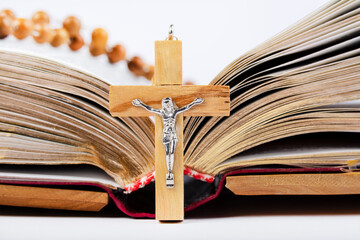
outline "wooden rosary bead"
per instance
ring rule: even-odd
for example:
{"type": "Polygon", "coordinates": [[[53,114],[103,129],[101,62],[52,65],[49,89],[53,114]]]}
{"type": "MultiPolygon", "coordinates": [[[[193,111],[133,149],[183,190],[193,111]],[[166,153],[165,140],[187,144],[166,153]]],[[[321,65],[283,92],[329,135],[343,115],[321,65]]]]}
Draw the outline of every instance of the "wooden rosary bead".
{"type": "Polygon", "coordinates": [[[50,20],[50,19],[47,13],[43,11],[38,11],[34,13],[32,17],[32,22],[35,24],[49,24],[50,20]]]}
{"type": "Polygon", "coordinates": [[[92,35],[92,40],[93,42],[106,44],[108,39],[108,35],[107,31],[102,28],[97,28],[93,30],[92,35]]]}
{"type": "Polygon", "coordinates": [[[11,34],[12,24],[12,20],[9,16],[5,15],[0,15],[0,39],[6,38],[7,36],[11,34]]]}
{"type": "Polygon", "coordinates": [[[41,44],[43,43],[50,42],[54,36],[54,32],[47,23],[44,23],[40,24],[36,24],[34,28],[33,37],[33,38],[36,42],[41,44]]]}
{"type": "Polygon", "coordinates": [[[106,47],[102,46],[99,46],[93,43],[90,43],[89,47],[89,51],[91,54],[91,55],[95,57],[103,54],[106,52],[106,47]]]}
{"type": "Polygon", "coordinates": [[[84,45],[84,41],[83,37],[79,34],[78,35],[71,37],[70,38],[69,48],[73,51],[77,51],[78,50],[84,45]]]}
{"type": "Polygon", "coordinates": [[[16,16],[15,15],[11,10],[7,9],[4,10],[3,9],[0,13],[0,16],[7,16],[11,18],[13,20],[15,20],[16,16]]]}
{"type": "Polygon", "coordinates": [[[50,43],[53,47],[58,47],[65,43],[69,40],[69,35],[67,31],[63,28],[59,28],[54,30],[54,35],[50,43]]]}
{"type": "Polygon", "coordinates": [[[145,64],[142,59],[136,56],[135,56],[129,61],[128,62],[128,68],[134,75],[139,76],[144,76],[145,74],[144,70],[145,64]]]}
{"type": "Polygon", "coordinates": [[[79,19],[73,16],[68,16],[63,22],[63,28],[65,28],[68,32],[70,36],[70,37],[74,37],[78,36],[81,28],[81,23],[79,19]]]}
{"type": "Polygon", "coordinates": [[[149,65],[147,70],[144,76],[145,76],[146,79],[151,80],[152,80],[152,79],[154,75],[154,66],[150,65],[149,65]]]}
{"type": "Polygon", "coordinates": [[[126,51],[123,45],[117,44],[107,52],[108,59],[110,63],[115,63],[122,60],[125,60],[126,56],[126,51]]]}
{"type": "Polygon", "coordinates": [[[97,56],[106,53],[106,46],[108,38],[108,34],[107,33],[104,29],[100,28],[96,28],[92,33],[92,40],[90,44],[89,49],[90,53],[94,56],[97,56]]]}
{"type": "Polygon", "coordinates": [[[15,37],[20,40],[25,38],[29,36],[33,30],[33,23],[29,20],[22,18],[18,18],[14,20],[12,26],[12,32],[15,37]]]}

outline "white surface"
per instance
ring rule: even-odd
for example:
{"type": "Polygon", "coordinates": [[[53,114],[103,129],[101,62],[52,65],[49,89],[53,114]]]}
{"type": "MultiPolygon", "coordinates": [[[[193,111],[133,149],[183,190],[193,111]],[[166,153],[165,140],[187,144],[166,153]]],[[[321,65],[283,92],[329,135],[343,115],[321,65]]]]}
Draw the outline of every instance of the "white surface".
{"type": "MultiPolygon", "coordinates": [[[[148,62],[153,62],[153,41],[165,38],[169,24],[175,24],[175,32],[183,41],[184,79],[192,79],[198,84],[206,84],[228,64],[236,58],[327,2],[326,0],[313,0],[291,1],[286,0],[212,1],[148,1],[144,0],[140,1],[76,1],[72,0],[52,1],[30,0],[32,1],[1,0],[0,8],[11,8],[19,15],[29,18],[35,10],[42,9],[50,13],[58,27],[65,16],[73,14],[81,18],[85,24],[84,37],[89,40],[90,30],[99,26],[108,29],[111,43],[121,42],[125,45],[130,55],[139,54],[148,62]]],[[[70,215],[58,213],[53,216],[46,214],[37,215],[37,211],[23,217],[23,209],[0,210],[0,239],[126,239],[130,236],[140,239],[153,239],[152,236],[158,236],[158,239],[193,239],[201,236],[207,239],[356,239],[360,237],[358,225],[360,221],[359,207],[355,214],[343,213],[332,215],[326,211],[320,215],[313,215],[311,211],[295,214],[286,208],[282,209],[282,203],[274,203],[268,208],[280,208],[279,212],[290,211],[280,215],[276,212],[265,215],[248,214],[249,210],[241,211],[249,208],[256,210],[259,206],[233,201],[231,205],[242,204],[230,217],[221,215],[209,217],[215,209],[222,209],[224,205],[202,210],[201,217],[193,217],[180,224],[163,225],[151,220],[136,220],[124,217],[108,217],[75,213],[70,215]],[[10,214],[13,210],[16,214],[10,214]]],[[[59,49],[33,44],[31,38],[22,42],[10,38],[0,42],[0,47],[11,47],[17,49],[24,49],[64,60],[100,75],[112,83],[124,84],[139,83],[139,80],[133,80],[123,64],[112,66],[106,64],[106,57],[91,58],[85,48],[79,53],[71,53],[65,45],[59,49]]],[[[334,208],[340,207],[335,201],[334,208]]]]}
{"type": "Polygon", "coordinates": [[[156,221],[148,219],[131,219],[120,214],[116,215],[104,212],[100,213],[78,213],[24,209],[17,210],[0,207],[6,217],[0,218],[0,239],[26,239],[30,240],[47,239],[61,240],[66,239],[85,239],[89,240],[110,239],[156,239],[160,240],[208,239],[272,239],[276,240],[281,239],[301,239],[331,240],[360,239],[358,228],[360,209],[358,205],[360,196],[344,197],[289,197],[285,196],[277,197],[238,197],[228,195],[216,200],[186,215],[187,219],[183,223],[169,224],[161,224],[156,221]]]}
{"type": "Polygon", "coordinates": [[[29,217],[25,218],[13,217],[9,217],[0,219],[0,223],[3,229],[0,234],[1,239],[20,239],[13,231],[21,232],[23,239],[57,239],[61,240],[66,239],[86,239],[90,240],[109,239],[169,239],[173,240],[194,239],[288,239],[324,239],[328,240],[335,239],[359,239],[358,223],[359,219],[357,216],[343,216],[319,216],[313,217],[301,216],[295,217],[291,216],[241,217],[236,217],[221,219],[210,219],[188,220],[179,224],[159,224],[158,222],[149,220],[139,220],[118,218],[114,219],[110,218],[85,218],[63,217],[59,219],[46,217],[29,217]]]}

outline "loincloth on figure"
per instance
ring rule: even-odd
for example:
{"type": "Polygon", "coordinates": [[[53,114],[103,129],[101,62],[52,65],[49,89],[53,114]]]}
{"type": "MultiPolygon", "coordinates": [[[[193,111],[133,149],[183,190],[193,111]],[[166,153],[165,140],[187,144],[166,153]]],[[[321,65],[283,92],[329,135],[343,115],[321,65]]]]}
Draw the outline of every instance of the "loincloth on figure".
{"type": "Polygon", "coordinates": [[[178,140],[176,134],[176,132],[174,131],[170,132],[164,132],[163,135],[163,144],[169,143],[171,142],[175,142],[173,141],[177,142],[178,140]]]}

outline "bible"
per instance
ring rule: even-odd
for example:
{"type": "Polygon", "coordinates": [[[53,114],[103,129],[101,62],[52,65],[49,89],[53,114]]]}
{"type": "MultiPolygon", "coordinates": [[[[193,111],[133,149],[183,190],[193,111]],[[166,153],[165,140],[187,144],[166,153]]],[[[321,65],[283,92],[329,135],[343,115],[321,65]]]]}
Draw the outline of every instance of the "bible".
{"type": "MultiPolygon", "coordinates": [[[[304,174],[342,174],[360,169],[360,147],[357,141],[360,128],[360,40],[359,1],[333,1],[231,63],[208,84],[230,86],[230,117],[184,117],[184,140],[185,210],[189,211],[215,198],[223,189],[228,177],[228,187],[241,195],[240,183],[228,176],[248,175],[246,184],[250,186],[260,180],[251,177],[263,175],[282,176],[293,173],[304,174]]],[[[107,195],[123,213],[136,217],[154,217],[154,123],[150,117],[113,117],[109,112],[109,84],[105,81],[70,66],[32,55],[0,50],[0,120],[0,189],[16,192],[18,187],[30,186],[38,190],[54,189],[67,196],[67,191],[86,190],[107,193],[95,195],[98,203],[90,209],[98,210],[107,203],[107,195]]],[[[72,199],[96,198],[93,195],[74,192],[72,199]]]]}

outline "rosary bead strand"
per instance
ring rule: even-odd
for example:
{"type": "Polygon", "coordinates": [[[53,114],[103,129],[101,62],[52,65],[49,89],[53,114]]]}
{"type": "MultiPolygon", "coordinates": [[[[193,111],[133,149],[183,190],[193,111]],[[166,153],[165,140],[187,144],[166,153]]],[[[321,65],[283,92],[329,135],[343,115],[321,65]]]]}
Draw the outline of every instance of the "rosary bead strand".
{"type": "MultiPolygon", "coordinates": [[[[50,26],[50,17],[45,11],[38,11],[33,14],[31,20],[28,20],[24,18],[17,18],[13,11],[5,9],[0,12],[0,39],[4,39],[11,34],[16,38],[21,40],[26,38],[31,35],[35,42],[41,44],[48,43],[54,47],[58,47],[64,44],[68,44],[68,47],[73,51],[77,51],[82,48],[85,44],[84,38],[80,35],[81,26],[81,22],[76,16],[70,16],[64,19],[61,28],[53,29],[50,26]]],[[[129,71],[133,73],[135,76],[144,77],[149,80],[152,80],[154,73],[154,66],[145,63],[141,58],[137,56],[127,59],[126,49],[123,45],[117,44],[111,47],[108,46],[108,35],[107,31],[101,28],[95,28],[92,33],[90,45],[88,45],[90,54],[95,57],[106,53],[109,63],[114,64],[121,61],[126,61],[129,71]]],[[[192,84],[190,81],[185,84],[192,84]]]]}

